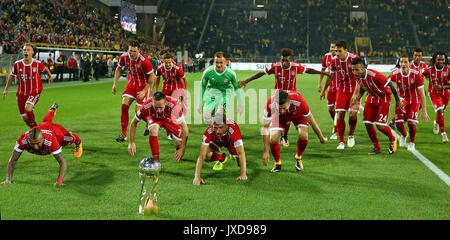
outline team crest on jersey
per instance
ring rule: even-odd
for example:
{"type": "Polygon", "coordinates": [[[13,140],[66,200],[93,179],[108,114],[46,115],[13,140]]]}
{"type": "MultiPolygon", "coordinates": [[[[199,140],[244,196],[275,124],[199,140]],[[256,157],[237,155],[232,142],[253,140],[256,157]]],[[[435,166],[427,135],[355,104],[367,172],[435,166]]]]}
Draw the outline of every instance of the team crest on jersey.
{"type": "Polygon", "coordinates": [[[35,67],[31,70],[34,72],[38,71],[37,70],[37,68],[35,67]]]}
{"type": "Polygon", "coordinates": [[[228,81],[228,79],[226,78],[223,80],[226,84],[228,81]]]}
{"type": "Polygon", "coordinates": [[[136,68],[141,68],[141,66],[142,65],[138,64],[137,63],[136,68]]]}
{"type": "Polygon", "coordinates": [[[443,72],[443,76],[446,77],[447,77],[447,73],[445,72],[443,72]]]}
{"type": "Polygon", "coordinates": [[[414,79],[411,79],[410,82],[412,84],[416,83],[415,82],[414,79]]]}

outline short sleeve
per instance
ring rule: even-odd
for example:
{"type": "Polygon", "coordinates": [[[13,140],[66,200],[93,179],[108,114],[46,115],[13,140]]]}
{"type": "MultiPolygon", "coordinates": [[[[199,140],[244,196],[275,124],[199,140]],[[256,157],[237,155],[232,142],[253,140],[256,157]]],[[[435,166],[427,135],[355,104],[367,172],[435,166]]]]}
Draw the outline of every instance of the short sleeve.
{"type": "Polygon", "coordinates": [[[142,67],[145,73],[147,74],[151,74],[153,71],[154,70],[152,64],[148,58],[144,58],[146,59],[143,61],[142,67]]]}
{"type": "Polygon", "coordinates": [[[265,74],[271,75],[269,74],[274,74],[275,70],[275,68],[273,62],[270,66],[264,69],[265,74]]]}
{"type": "Polygon", "coordinates": [[[39,62],[38,65],[38,70],[39,72],[43,72],[45,70],[45,66],[43,62],[39,62]]]}
{"type": "Polygon", "coordinates": [[[305,67],[299,63],[297,67],[297,74],[303,74],[305,71],[305,67]]]}

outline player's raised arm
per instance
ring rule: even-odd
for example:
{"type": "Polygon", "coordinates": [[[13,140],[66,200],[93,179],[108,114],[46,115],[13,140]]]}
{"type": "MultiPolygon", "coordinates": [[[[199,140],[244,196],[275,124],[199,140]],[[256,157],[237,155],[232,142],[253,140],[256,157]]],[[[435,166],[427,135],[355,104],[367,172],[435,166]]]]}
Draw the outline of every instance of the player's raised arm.
{"type": "Polygon", "coordinates": [[[19,152],[15,150],[13,150],[13,152],[9,160],[7,169],[7,173],[5,181],[1,182],[1,184],[10,184],[12,183],[12,179],[14,172],[15,166],[17,162],[21,155],[21,152],[19,152]]]}
{"type": "Polygon", "coordinates": [[[244,87],[245,88],[248,83],[261,77],[265,75],[266,73],[264,71],[260,71],[243,81],[240,81],[238,85],[238,88],[244,87]]]}

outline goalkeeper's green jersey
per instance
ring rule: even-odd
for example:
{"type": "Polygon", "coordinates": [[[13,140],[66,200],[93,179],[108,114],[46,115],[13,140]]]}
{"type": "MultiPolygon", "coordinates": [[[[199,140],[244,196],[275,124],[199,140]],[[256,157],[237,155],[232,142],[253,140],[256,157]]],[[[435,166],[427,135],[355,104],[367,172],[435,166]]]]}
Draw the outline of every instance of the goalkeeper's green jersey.
{"type": "Polygon", "coordinates": [[[231,94],[233,94],[233,90],[236,91],[236,94],[239,106],[242,106],[242,98],[241,91],[238,87],[238,78],[235,72],[229,67],[225,67],[225,71],[221,73],[216,72],[216,66],[212,65],[207,68],[203,73],[202,79],[201,90],[199,98],[199,103],[202,104],[204,95],[206,95],[208,98],[213,97],[219,97],[220,93],[222,94],[222,98],[223,102],[227,103],[231,98],[231,94]]]}

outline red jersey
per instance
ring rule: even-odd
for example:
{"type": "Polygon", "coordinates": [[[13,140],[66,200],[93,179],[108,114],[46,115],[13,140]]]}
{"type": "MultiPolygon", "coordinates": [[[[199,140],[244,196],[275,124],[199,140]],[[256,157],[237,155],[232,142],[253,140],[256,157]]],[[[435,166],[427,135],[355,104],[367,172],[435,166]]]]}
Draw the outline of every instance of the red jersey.
{"type": "Polygon", "coordinates": [[[162,113],[157,113],[153,106],[153,98],[149,98],[146,102],[144,102],[140,108],[136,113],[135,118],[139,121],[143,119],[148,119],[149,117],[155,121],[163,121],[173,123],[178,123],[178,124],[182,121],[184,117],[182,112],[182,108],[175,98],[166,95],[166,100],[165,107],[162,113]]]}
{"type": "Polygon", "coordinates": [[[168,92],[172,92],[178,89],[183,89],[184,87],[182,80],[185,76],[185,74],[182,68],[177,63],[176,65],[173,61],[171,69],[166,69],[164,64],[159,65],[156,71],[156,76],[158,77],[163,76],[162,92],[164,93],[168,92]]]}
{"type": "Polygon", "coordinates": [[[410,68],[408,75],[403,75],[401,69],[395,69],[389,77],[389,80],[396,83],[398,87],[399,96],[404,99],[409,103],[420,103],[420,98],[419,89],[424,87],[424,84],[422,76],[420,72],[416,70],[410,68]]]}
{"type": "Polygon", "coordinates": [[[29,131],[26,132],[21,135],[18,139],[15,146],[14,150],[18,152],[22,152],[25,150],[33,154],[40,155],[47,155],[51,154],[55,155],[61,153],[62,151],[62,147],[61,147],[57,138],[56,134],[49,130],[41,129],[41,131],[44,137],[43,150],[36,152],[28,145],[28,141],[27,139],[29,132],[29,131]]]}
{"type": "Polygon", "coordinates": [[[153,67],[149,59],[139,52],[137,59],[132,60],[128,52],[124,52],[120,57],[118,64],[121,68],[126,66],[128,69],[128,75],[127,84],[131,84],[139,88],[143,88],[147,84],[148,78],[147,76],[153,72],[153,67]]]}
{"type": "Polygon", "coordinates": [[[441,69],[437,69],[437,68],[438,67],[435,66],[428,68],[423,72],[423,75],[427,76],[430,82],[428,90],[431,94],[438,94],[443,95],[450,94],[450,89],[440,90],[434,90],[433,87],[435,85],[442,85],[440,86],[449,85],[450,83],[450,68],[449,66],[445,66],[441,69]]]}
{"type": "Polygon", "coordinates": [[[345,60],[341,60],[337,57],[333,59],[330,67],[331,73],[335,73],[340,76],[337,79],[337,89],[345,93],[353,93],[354,89],[356,85],[356,77],[352,72],[352,66],[351,62],[354,58],[358,58],[359,56],[353,53],[348,52],[347,58],[345,60]]]}
{"type": "Polygon", "coordinates": [[[206,130],[203,135],[202,142],[203,145],[207,145],[211,144],[215,145],[220,149],[221,145],[222,146],[229,148],[233,147],[236,148],[243,145],[242,137],[240,131],[239,127],[235,121],[231,119],[227,119],[227,132],[222,136],[218,136],[213,130],[213,125],[210,125],[206,130]]]}
{"type": "Polygon", "coordinates": [[[427,66],[425,62],[421,61],[420,62],[418,66],[415,65],[414,62],[413,60],[410,66],[410,68],[418,71],[422,74],[427,68],[427,66]]]}
{"type": "Polygon", "coordinates": [[[274,74],[275,76],[275,89],[296,91],[296,78],[297,74],[303,74],[305,70],[305,68],[299,63],[292,62],[290,63],[290,67],[288,69],[284,69],[281,62],[274,62],[276,63],[272,63],[270,67],[269,67],[264,70],[265,74],[274,74]]]}
{"type": "Polygon", "coordinates": [[[17,96],[21,95],[22,96],[26,96],[26,95],[39,93],[43,90],[40,72],[44,72],[45,66],[41,61],[34,59],[33,58],[31,64],[25,64],[23,59],[15,62],[11,71],[11,75],[18,77],[18,88],[16,94],[17,96]]]}
{"type": "Polygon", "coordinates": [[[388,85],[390,81],[387,77],[375,70],[370,69],[366,69],[365,77],[356,79],[364,90],[368,92],[366,102],[371,103],[390,103],[391,99],[391,91],[388,85]]]}
{"type": "MultiPolygon", "coordinates": [[[[328,53],[324,55],[322,63],[322,68],[327,68],[325,69],[331,72],[331,68],[332,60],[337,57],[334,56],[334,58],[331,53],[328,53]]],[[[337,74],[336,73],[334,79],[332,79],[332,82],[328,88],[328,91],[336,91],[337,89],[337,79],[339,75],[337,74]]]]}
{"type": "Polygon", "coordinates": [[[75,58],[73,57],[71,57],[68,62],[68,68],[71,69],[77,69],[77,62],[75,58]]]}
{"type": "MultiPolygon", "coordinates": [[[[290,104],[286,114],[283,115],[283,117],[294,117],[299,116],[308,117],[311,113],[307,104],[301,94],[295,91],[286,91],[289,95],[290,104]]],[[[264,111],[264,120],[272,120],[272,116],[279,116],[279,106],[276,102],[276,91],[269,99],[266,104],[264,111]]]]}

